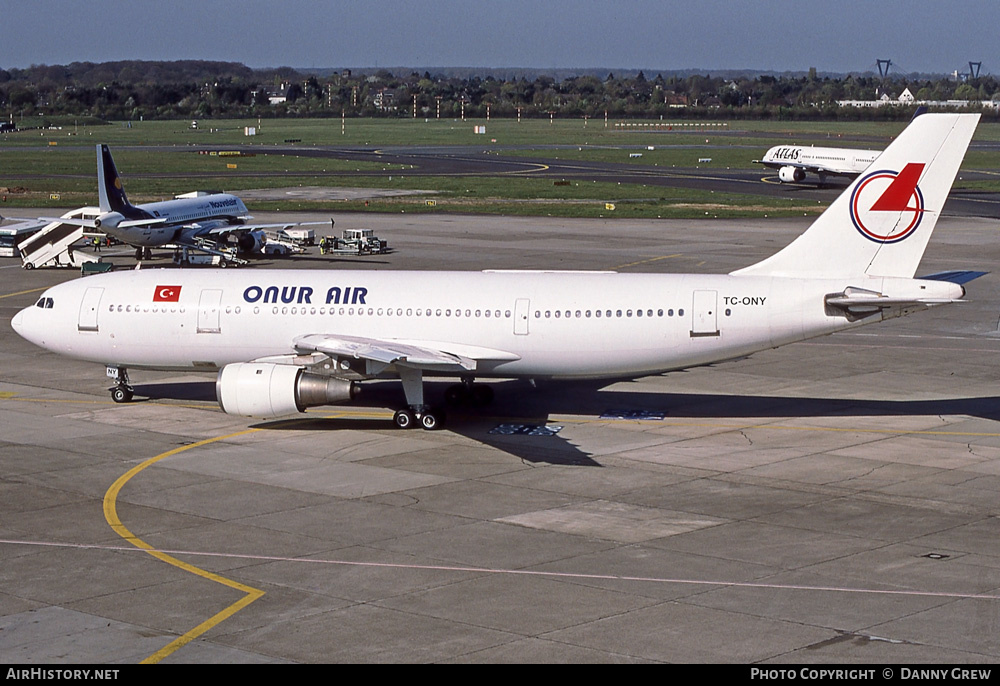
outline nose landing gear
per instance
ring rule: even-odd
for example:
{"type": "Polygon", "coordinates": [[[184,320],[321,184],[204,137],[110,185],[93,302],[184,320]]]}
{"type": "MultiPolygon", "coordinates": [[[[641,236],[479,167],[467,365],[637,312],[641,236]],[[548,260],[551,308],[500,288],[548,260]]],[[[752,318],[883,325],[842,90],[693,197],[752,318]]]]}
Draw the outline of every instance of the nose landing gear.
{"type": "Polygon", "coordinates": [[[108,374],[117,381],[116,385],[109,388],[112,400],[116,403],[128,403],[134,398],[134,388],[130,385],[127,370],[123,367],[108,367],[108,374]]]}

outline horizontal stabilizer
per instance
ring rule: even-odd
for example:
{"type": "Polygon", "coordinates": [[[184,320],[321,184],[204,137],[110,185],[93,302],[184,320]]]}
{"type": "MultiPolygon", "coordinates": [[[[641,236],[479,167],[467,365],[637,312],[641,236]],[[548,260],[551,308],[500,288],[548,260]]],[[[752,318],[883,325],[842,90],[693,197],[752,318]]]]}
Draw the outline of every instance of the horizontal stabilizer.
{"type": "Polygon", "coordinates": [[[868,297],[852,296],[827,297],[826,304],[852,312],[863,311],[870,311],[894,307],[905,307],[924,306],[928,307],[937,305],[964,302],[966,301],[958,299],[934,298],[911,299],[905,298],[895,298],[884,296],[868,297]]]}
{"type": "Polygon", "coordinates": [[[130,220],[122,221],[116,226],[121,229],[143,226],[148,226],[156,224],[163,224],[166,222],[166,218],[161,218],[130,220]]]}
{"type": "Polygon", "coordinates": [[[71,225],[94,229],[97,228],[94,220],[71,218],[59,218],[41,217],[40,220],[45,222],[71,225]]]}
{"type": "Polygon", "coordinates": [[[918,280],[909,280],[901,283],[889,284],[890,292],[881,292],[859,287],[848,287],[841,293],[828,295],[825,299],[826,305],[853,315],[866,315],[890,308],[931,307],[944,304],[963,302],[964,288],[950,282],[940,282],[936,285],[918,280]]]}
{"type": "Polygon", "coordinates": [[[962,285],[976,279],[989,273],[989,272],[965,270],[954,270],[950,271],[945,271],[918,277],[917,278],[925,280],[943,281],[952,283],[962,285]]]}

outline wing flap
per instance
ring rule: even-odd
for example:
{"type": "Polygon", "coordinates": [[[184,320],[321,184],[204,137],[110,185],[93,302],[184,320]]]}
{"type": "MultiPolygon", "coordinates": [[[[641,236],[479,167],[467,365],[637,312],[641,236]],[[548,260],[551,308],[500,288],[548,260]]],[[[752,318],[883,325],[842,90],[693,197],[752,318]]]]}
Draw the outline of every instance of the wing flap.
{"type": "Polygon", "coordinates": [[[430,371],[475,371],[480,360],[515,360],[518,356],[501,351],[446,343],[422,341],[418,342],[327,334],[311,334],[298,337],[293,340],[294,348],[301,353],[317,352],[336,357],[349,357],[387,364],[398,364],[430,371]]]}

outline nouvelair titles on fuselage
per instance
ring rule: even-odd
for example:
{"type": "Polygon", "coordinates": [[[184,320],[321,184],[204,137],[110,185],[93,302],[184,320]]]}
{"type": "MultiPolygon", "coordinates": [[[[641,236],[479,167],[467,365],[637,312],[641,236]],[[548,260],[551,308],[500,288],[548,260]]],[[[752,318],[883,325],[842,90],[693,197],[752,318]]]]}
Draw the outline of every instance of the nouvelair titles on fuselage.
{"type": "MultiPolygon", "coordinates": [[[[307,286],[267,286],[251,285],[244,290],[243,295],[244,300],[249,303],[280,303],[313,304],[314,288],[307,286]]],[[[367,288],[356,286],[339,287],[335,285],[327,290],[325,298],[325,304],[366,304],[367,288]]]]}

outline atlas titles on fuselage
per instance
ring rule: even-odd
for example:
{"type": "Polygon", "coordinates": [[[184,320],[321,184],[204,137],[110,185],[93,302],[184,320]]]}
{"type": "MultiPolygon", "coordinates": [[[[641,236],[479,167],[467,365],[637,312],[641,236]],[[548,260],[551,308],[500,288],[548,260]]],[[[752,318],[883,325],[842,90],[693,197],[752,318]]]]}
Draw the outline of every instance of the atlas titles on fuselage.
{"type": "MultiPolygon", "coordinates": [[[[246,288],[243,293],[244,300],[249,303],[280,303],[313,304],[312,300],[314,289],[308,286],[265,286],[253,285],[246,288]]],[[[325,304],[367,304],[365,299],[368,293],[368,288],[353,286],[341,287],[333,286],[326,291],[325,304]]]]}
{"type": "Polygon", "coordinates": [[[772,158],[776,160],[798,160],[801,152],[801,148],[789,147],[783,147],[776,150],[772,158]]]}

